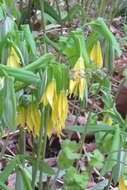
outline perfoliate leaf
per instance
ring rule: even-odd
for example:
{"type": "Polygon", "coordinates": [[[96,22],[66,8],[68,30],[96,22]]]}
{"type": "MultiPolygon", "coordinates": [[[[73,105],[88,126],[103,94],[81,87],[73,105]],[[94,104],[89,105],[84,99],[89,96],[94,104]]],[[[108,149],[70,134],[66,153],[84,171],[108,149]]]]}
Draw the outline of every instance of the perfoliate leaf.
{"type": "Polygon", "coordinates": [[[113,137],[112,143],[111,152],[107,158],[107,161],[106,161],[104,166],[101,172],[101,176],[103,176],[106,172],[110,170],[116,165],[118,158],[118,154],[117,150],[118,151],[120,147],[120,129],[118,125],[115,131],[115,133],[113,137]]]}
{"type": "Polygon", "coordinates": [[[99,18],[96,20],[91,22],[90,24],[94,31],[99,33],[100,34],[105,38],[111,42],[114,48],[120,56],[121,52],[122,53],[119,45],[116,40],[116,39],[113,34],[112,34],[108,28],[108,27],[105,23],[103,19],[104,18],[99,18]]]}
{"type": "Polygon", "coordinates": [[[37,54],[36,53],[36,45],[31,32],[28,24],[24,25],[22,25],[22,29],[24,32],[25,38],[29,47],[30,48],[33,55],[37,54]]]}
{"type": "Polygon", "coordinates": [[[5,77],[4,90],[4,109],[3,118],[6,126],[11,130],[15,130],[16,128],[16,98],[14,88],[14,79],[11,77],[5,77]]]}

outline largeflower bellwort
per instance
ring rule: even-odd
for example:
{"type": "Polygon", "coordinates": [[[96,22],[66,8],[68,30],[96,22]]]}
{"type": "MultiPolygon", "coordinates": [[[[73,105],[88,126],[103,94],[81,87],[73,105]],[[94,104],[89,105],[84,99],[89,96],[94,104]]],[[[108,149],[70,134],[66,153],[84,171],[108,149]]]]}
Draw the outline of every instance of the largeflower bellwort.
{"type": "Polygon", "coordinates": [[[84,60],[82,56],[80,56],[77,61],[73,68],[73,78],[74,79],[70,80],[69,91],[70,95],[73,94],[75,95],[73,96],[79,96],[80,99],[83,100],[85,88],[86,86],[86,80],[84,76],[85,75],[85,71],[84,60]]]}
{"type": "Polygon", "coordinates": [[[67,117],[68,109],[68,103],[66,93],[64,90],[60,90],[59,94],[58,92],[57,94],[57,88],[56,81],[57,80],[53,79],[52,80],[48,85],[44,94],[41,101],[42,101],[44,106],[46,106],[48,103],[51,107],[51,113],[48,125],[47,133],[48,131],[48,136],[51,137],[52,133],[55,131],[60,138],[61,131],[64,126],[67,117]]]}
{"type": "Polygon", "coordinates": [[[96,44],[95,43],[90,53],[90,57],[92,61],[93,61],[97,68],[99,68],[99,69],[103,67],[103,60],[101,48],[100,43],[98,40],[96,44]]]}
{"type": "Polygon", "coordinates": [[[13,47],[12,47],[10,51],[10,54],[7,60],[7,65],[11,67],[20,68],[21,67],[20,64],[20,59],[18,55],[17,54],[17,53],[13,47]]]}

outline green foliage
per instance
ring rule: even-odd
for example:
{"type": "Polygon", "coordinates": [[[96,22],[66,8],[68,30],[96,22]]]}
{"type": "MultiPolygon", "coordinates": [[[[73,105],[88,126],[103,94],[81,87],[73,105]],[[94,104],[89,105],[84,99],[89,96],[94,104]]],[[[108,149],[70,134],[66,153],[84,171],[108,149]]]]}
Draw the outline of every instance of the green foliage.
{"type": "Polygon", "coordinates": [[[116,164],[118,159],[118,154],[117,150],[118,151],[120,147],[120,130],[118,125],[117,127],[112,141],[111,152],[108,157],[106,162],[101,172],[101,175],[103,175],[108,171],[112,169],[116,164]]]}
{"type": "Polygon", "coordinates": [[[78,153],[77,152],[79,148],[79,145],[74,141],[67,140],[63,142],[62,147],[62,151],[60,153],[58,161],[58,167],[61,169],[66,169],[72,165],[76,159],[78,159],[82,156],[78,153]]]}
{"type": "Polygon", "coordinates": [[[81,174],[77,173],[76,169],[74,167],[70,167],[67,171],[67,172],[64,177],[64,181],[65,183],[64,187],[68,189],[69,190],[81,190],[87,187],[89,178],[88,175],[89,174],[85,172],[81,174]]]}
{"type": "MultiPolygon", "coordinates": [[[[62,177],[64,181],[63,188],[70,190],[81,190],[87,188],[91,173],[94,167],[101,171],[101,176],[112,170],[112,175],[113,181],[117,184],[119,177],[122,173],[126,173],[125,167],[122,166],[122,162],[126,164],[126,154],[119,150],[126,147],[126,138],[127,126],[126,122],[116,110],[115,98],[112,94],[112,82],[109,75],[112,76],[115,66],[115,54],[121,55],[122,51],[116,38],[110,30],[108,26],[107,20],[101,17],[92,19],[92,15],[96,15],[102,16],[109,5],[106,1],[83,1],[75,2],[63,1],[63,8],[59,1],[37,1],[29,1],[28,4],[24,1],[18,3],[12,0],[3,0],[0,4],[0,106],[0,128],[1,134],[4,127],[8,127],[9,131],[16,131],[16,121],[20,115],[19,133],[21,144],[19,148],[20,154],[14,157],[0,174],[0,187],[5,190],[9,188],[5,184],[12,172],[16,172],[16,189],[35,189],[35,185],[41,190],[42,188],[43,176],[46,176],[46,180],[49,179],[49,186],[53,184],[53,189],[57,177],[62,177]],[[58,157],[56,170],[51,167],[44,161],[47,141],[47,135],[50,128],[51,136],[54,131],[59,131],[59,138],[63,126],[58,125],[60,120],[62,120],[64,116],[68,114],[64,108],[68,109],[68,99],[74,98],[72,93],[70,97],[70,82],[73,83],[72,87],[79,91],[75,84],[80,83],[85,85],[83,89],[83,100],[80,101],[78,92],[75,97],[79,104],[82,110],[78,110],[82,115],[85,108],[86,119],[85,124],[79,126],[76,124],[64,128],[70,132],[74,132],[81,135],[79,142],[68,140],[64,140],[61,144],[61,150],[58,157]],[[35,124],[39,132],[37,136],[33,133],[33,149],[32,156],[26,156],[24,146],[25,142],[23,134],[26,131],[20,126],[22,122],[27,127],[28,123],[33,132],[35,124]],[[100,44],[100,49],[103,47],[102,55],[104,63],[102,67],[108,68],[108,72],[105,72],[105,68],[98,68],[91,56],[91,51],[98,41],[100,44]],[[86,134],[95,134],[97,149],[91,153],[83,152],[83,147],[86,134]],[[80,167],[80,161],[85,158],[88,163],[87,169],[84,173],[80,167]],[[29,173],[24,164],[25,161],[30,162],[32,169],[29,173]],[[79,68],[75,71],[74,67],[79,59],[82,58],[83,66],[79,63],[79,68]],[[102,105],[98,112],[98,106],[96,102],[100,96],[102,105]],[[53,39],[50,30],[55,29],[56,37],[53,39]],[[112,124],[104,120],[105,115],[111,119],[112,124]],[[53,80],[57,83],[49,89],[48,88],[53,80]],[[49,53],[50,48],[55,49],[55,53],[49,53]],[[11,66],[8,65],[8,60],[11,56],[11,66]],[[36,30],[35,20],[40,28],[36,30]],[[74,23],[77,23],[76,29],[72,28],[74,23]],[[64,98],[59,99],[61,91],[64,98]],[[19,68],[15,68],[18,61],[19,68]],[[98,13],[94,10],[97,6],[98,13]],[[11,51],[13,48],[14,51],[13,56],[11,51]],[[92,104],[89,103],[92,96],[92,104]],[[22,108],[26,109],[21,113],[22,108]],[[61,31],[61,36],[57,29],[61,31]],[[27,105],[32,105],[29,109],[27,105]],[[55,113],[55,117],[51,116],[55,113]],[[105,151],[107,154],[105,158],[105,151]]],[[[94,189],[103,189],[108,185],[108,180],[103,180],[96,185],[94,189]]],[[[120,2],[117,3],[110,7],[111,12],[108,18],[112,19],[115,13],[114,10],[120,2]]],[[[126,34],[126,24],[124,29],[126,34]]],[[[99,53],[97,51],[97,57],[99,57],[99,53]]]]}
{"type": "Polygon", "coordinates": [[[91,158],[89,162],[89,166],[91,167],[95,167],[96,165],[96,168],[101,169],[103,167],[104,157],[102,153],[101,154],[99,150],[95,150],[93,155],[90,156],[91,158]]]}

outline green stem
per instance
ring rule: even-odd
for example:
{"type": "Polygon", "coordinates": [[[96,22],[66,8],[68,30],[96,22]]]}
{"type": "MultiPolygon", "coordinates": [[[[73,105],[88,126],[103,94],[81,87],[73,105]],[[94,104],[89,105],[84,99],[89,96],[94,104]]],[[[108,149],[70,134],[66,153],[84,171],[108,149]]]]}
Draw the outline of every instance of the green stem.
{"type": "MultiPolygon", "coordinates": [[[[19,135],[20,133],[19,140],[19,153],[23,155],[25,155],[25,132],[23,127],[20,127],[20,130],[19,135]]],[[[23,159],[22,162],[23,164],[23,159]]]]}
{"type": "Polygon", "coordinates": [[[55,188],[55,183],[60,171],[60,168],[58,168],[58,169],[55,176],[53,180],[53,184],[51,184],[51,190],[54,190],[55,188]]]}
{"type": "MultiPolygon", "coordinates": [[[[44,111],[43,122],[43,129],[44,127],[43,136],[44,136],[43,147],[42,147],[40,143],[40,148],[39,152],[40,154],[42,150],[42,158],[44,161],[46,151],[47,139],[47,131],[48,127],[49,113],[49,106],[46,106],[44,111]]],[[[42,190],[42,183],[43,171],[43,167],[41,167],[40,170],[39,182],[39,186],[38,190],[42,190]]]]}
{"type": "Polygon", "coordinates": [[[42,140],[43,134],[43,115],[44,117],[42,108],[41,106],[41,122],[40,127],[40,131],[39,135],[40,133],[38,140],[38,142],[37,147],[38,145],[37,152],[37,160],[35,164],[32,169],[32,184],[33,190],[34,190],[35,186],[36,179],[38,168],[38,160],[39,160],[41,156],[40,157],[41,153],[42,140]]]}
{"type": "Polygon", "coordinates": [[[0,160],[1,160],[6,150],[6,149],[8,142],[9,137],[9,133],[8,133],[7,137],[1,151],[0,156],[0,160]]]}
{"type": "MultiPolygon", "coordinates": [[[[25,155],[25,132],[23,127],[20,127],[19,132],[19,136],[20,134],[19,139],[19,154],[25,155]]],[[[16,190],[17,188],[20,180],[21,181],[20,177],[21,179],[21,176],[19,170],[17,170],[16,173],[16,190]]],[[[24,160],[25,159],[21,158],[21,162],[24,167],[24,160]]]]}
{"type": "Polygon", "coordinates": [[[109,0],[102,0],[100,5],[99,12],[99,16],[104,16],[105,12],[106,6],[108,3],[107,1],[109,0]]]}
{"type": "Polygon", "coordinates": [[[60,20],[61,28],[61,36],[63,34],[63,30],[62,21],[61,13],[58,0],[54,0],[56,1],[56,4],[59,16],[60,20]]]}
{"type": "MultiPolygon", "coordinates": [[[[80,147],[79,153],[81,154],[82,153],[82,149],[86,136],[86,134],[88,126],[90,114],[90,113],[89,111],[88,116],[86,126],[84,133],[81,135],[81,139],[79,143],[80,143],[81,146],[80,147]]],[[[79,159],[76,164],[76,169],[78,170],[79,163],[79,159]]]]}
{"type": "Polygon", "coordinates": [[[93,0],[88,0],[86,3],[86,8],[85,6],[86,11],[89,11],[89,9],[93,0]]]}
{"type": "Polygon", "coordinates": [[[68,25],[70,26],[71,25],[69,21],[70,21],[70,17],[69,19],[70,15],[69,14],[70,9],[69,5],[68,0],[65,0],[67,10],[68,18],[68,25]]]}
{"type": "MultiPolygon", "coordinates": [[[[41,18],[43,23],[42,26],[43,31],[44,35],[45,36],[46,36],[46,32],[45,27],[46,26],[44,12],[44,0],[39,0],[39,2],[41,9],[41,18]]],[[[43,38],[44,44],[44,53],[46,53],[48,51],[46,41],[45,43],[45,38],[43,38]]]]}
{"type": "Polygon", "coordinates": [[[113,2],[112,7],[110,13],[110,24],[111,24],[114,17],[117,12],[118,8],[118,6],[120,2],[121,1],[117,0],[113,2]]]}
{"type": "MultiPolygon", "coordinates": [[[[30,20],[31,18],[31,13],[33,2],[33,0],[29,0],[28,11],[28,15],[27,20],[28,18],[27,23],[31,26],[30,20]]],[[[24,24],[24,23],[23,22],[23,24],[24,24]]],[[[33,27],[33,26],[32,25],[32,27],[33,27]]],[[[31,27],[31,29],[32,29],[32,28],[31,27]]]]}

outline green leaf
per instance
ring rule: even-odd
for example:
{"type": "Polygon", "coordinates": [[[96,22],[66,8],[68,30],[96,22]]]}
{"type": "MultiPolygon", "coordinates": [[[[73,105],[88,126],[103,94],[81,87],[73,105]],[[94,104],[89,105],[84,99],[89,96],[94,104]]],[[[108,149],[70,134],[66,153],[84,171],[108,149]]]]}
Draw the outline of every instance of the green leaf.
{"type": "Polygon", "coordinates": [[[24,182],[23,177],[20,170],[18,169],[16,169],[16,180],[15,189],[18,190],[16,189],[21,190],[27,190],[26,186],[24,182]]]}
{"type": "Polygon", "coordinates": [[[0,5],[0,22],[4,17],[4,9],[2,5],[0,5]]]}
{"type": "Polygon", "coordinates": [[[17,80],[23,82],[25,82],[27,84],[35,83],[39,83],[40,81],[40,79],[33,73],[24,69],[19,69],[11,67],[1,64],[0,65],[0,76],[4,76],[4,72],[5,72],[9,75],[13,77],[17,80]]]}
{"type": "MultiPolygon", "coordinates": [[[[30,180],[28,171],[24,168],[23,169],[22,164],[21,166],[20,164],[18,169],[21,175],[23,180],[22,179],[23,185],[24,186],[26,190],[29,190],[27,189],[32,190],[33,189],[31,185],[31,180],[30,180]]],[[[19,175],[19,177],[20,177],[20,176],[19,175]]]]}
{"type": "Polygon", "coordinates": [[[88,174],[89,173],[85,172],[81,174],[78,173],[74,167],[69,167],[69,170],[68,168],[67,172],[64,177],[64,185],[65,189],[68,188],[66,189],[73,190],[81,190],[86,188],[88,184],[89,176],[88,178],[88,174]]]}
{"type": "Polygon", "coordinates": [[[108,184],[108,179],[106,179],[98,183],[93,187],[88,190],[101,190],[105,188],[108,184]]]}
{"type": "Polygon", "coordinates": [[[77,152],[79,149],[79,143],[78,145],[75,141],[65,140],[62,145],[62,150],[59,155],[58,164],[59,168],[64,169],[65,169],[71,166],[76,158],[77,159],[78,159],[82,156],[78,153],[77,152]]]}
{"type": "Polygon", "coordinates": [[[22,25],[21,27],[24,32],[24,35],[28,45],[31,50],[31,51],[33,55],[36,55],[36,45],[31,32],[28,24],[24,24],[26,25],[22,25]]]}
{"type": "Polygon", "coordinates": [[[66,15],[68,16],[64,16],[66,17],[62,19],[62,22],[70,21],[76,17],[79,12],[81,12],[82,16],[87,16],[87,14],[84,10],[82,6],[77,4],[77,5],[74,6],[70,9],[68,14],[66,15]]]}
{"type": "Polygon", "coordinates": [[[55,28],[56,25],[56,27],[59,26],[61,25],[57,24],[56,20],[51,16],[49,14],[45,13],[44,14],[45,20],[51,22],[49,23],[53,23],[51,24],[46,25],[46,29],[45,27],[46,30],[51,30],[49,29],[55,28]]]}
{"type": "Polygon", "coordinates": [[[116,39],[113,34],[112,34],[108,28],[108,27],[105,23],[103,19],[104,18],[99,18],[96,20],[91,22],[90,24],[92,28],[95,32],[97,32],[103,36],[105,38],[112,43],[113,48],[117,51],[117,52],[119,56],[122,52],[119,45],[116,40],[116,39]]]}
{"type": "Polygon", "coordinates": [[[50,61],[51,63],[51,59],[52,61],[54,57],[51,53],[46,53],[48,54],[45,54],[39,58],[35,61],[30,64],[29,64],[22,68],[25,70],[32,71],[33,71],[33,72],[40,69],[45,68],[46,68],[47,65],[50,61]]]}
{"type": "Polygon", "coordinates": [[[102,38],[101,35],[94,31],[90,33],[86,40],[87,48],[89,55],[90,53],[90,52],[95,43],[102,38]]]}
{"type": "Polygon", "coordinates": [[[108,68],[108,71],[111,73],[115,72],[114,71],[115,65],[113,64],[115,64],[114,60],[115,62],[114,48],[111,42],[109,42],[111,41],[107,42],[107,46],[105,54],[106,63],[108,68]]]}
{"type": "Polygon", "coordinates": [[[8,178],[9,176],[15,168],[17,164],[17,157],[15,157],[15,158],[10,161],[10,162],[0,174],[0,182],[4,183],[8,178]]]}
{"type": "Polygon", "coordinates": [[[47,80],[48,75],[47,77],[48,73],[47,72],[47,69],[42,73],[41,74],[41,81],[38,86],[37,92],[37,96],[38,102],[40,102],[42,97],[44,93],[46,88],[48,78],[47,80]]]}
{"type": "Polygon", "coordinates": [[[11,190],[11,189],[7,187],[4,183],[0,182],[0,188],[3,190],[11,190]]]}
{"type": "Polygon", "coordinates": [[[8,33],[12,32],[14,28],[14,21],[11,19],[12,18],[7,16],[4,20],[4,21],[0,23],[0,41],[2,41],[8,33]]]}
{"type": "Polygon", "coordinates": [[[1,121],[2,117],[4,109],[4,77],[0,77],[0,106],[1,104],[0,109],[0,119],[1,121]]]}
{"type": "Polygon", "coordinates": [[[70,80],[69,74],[69,70],[65,64],[61,64],[62,80],[62,85],[64,90],[66,91],[68,89],[69,85],[69,78],[70,80]],[[66,77],[65,78],[65,76],[66,76],[66,77]]]}
{"type": "Polygon", "coordinates": [[[3,117],[5,124],[9,129],[14,131],[16,128],[16,98],[14,88],[14,79],[11,77],[5,77],[4,86],[4,108],[3,117]]]}
{"type": "Polygon", "coordinates": [[[49,45],[53,47],[55,50],[59,52],[62,53],[62,49],[61,47],[61,52],[60,52],[60,48],[58,44],[54,42],[46,35],[44,35],[45,42],[49,45]]]}
{"type": "Polygon", "coordinates": [[[61,51],[64,55],[68,56],[69,62],[72,65],[70,66],[74,66],[74,65],[79,57],[82,56],[83,56],[85,64],[86,65],[88,65],[89,61],[89,57],[87,52],[85,39],[84,38],[84,34],[82,29],[77,29],[77,30],[70,32],[71,33],[67,36],[69,37],[61,37],[60,39],[59,46],[61,51]]]}
{"type": "Polygon", "coordinates": [[[52,175],[54,174],[54,170],[51,168],[53,167],[51,167],[45,162],[41,160],[38,160],[38,159],[31,156],[20,155],[19,158],[22,159],[27,160],[32,163],[33,166],[37,161],[39,165],[39,169],[41,166],[43,168],[43,172],[47,174],[52,175]]]}
{"type": "Polygon", "coordinates": [[[49,14],[52,18],[54,18],[59,24],[61,22],[60,18],[57,12],[57,11],[54,10],[52,6],[50,6],[50,5],[46,0],[44,3],[44,9],[45,13],[49,14]]]}
{"type": "Polygon", "coordinates": [[[91,158],[89,162],[89,166],[98,168],[99,169],[103,167],[104,158],[103,153],[102,155],[100,151],[96,149],[94,152],[94,153],[91,158]]]}
{"type": "Polygon", "coordinates": [[[101,172],[101,176],[102,176],[108,171],[112,169],[117,163],[118,158],[118,154],[117,150],[118,151],[120,147],[120,129],[118,125],[115,131],[115,135],[114,133],[111,149],[111,152],[108,157],[106,162],[105,163],[105,164],[101,172]]]}
{"type": "Polygon", "coordinates": [[[95,133],[103,131],[109,131],[114,130],[107,124],[102,124],[104,123],[100,124],[94,125],[89,125],[85,126],[87,125],[81,126],[73,126],[65,127],[66,130],[74,131],[82,133],[95,133]]]}

